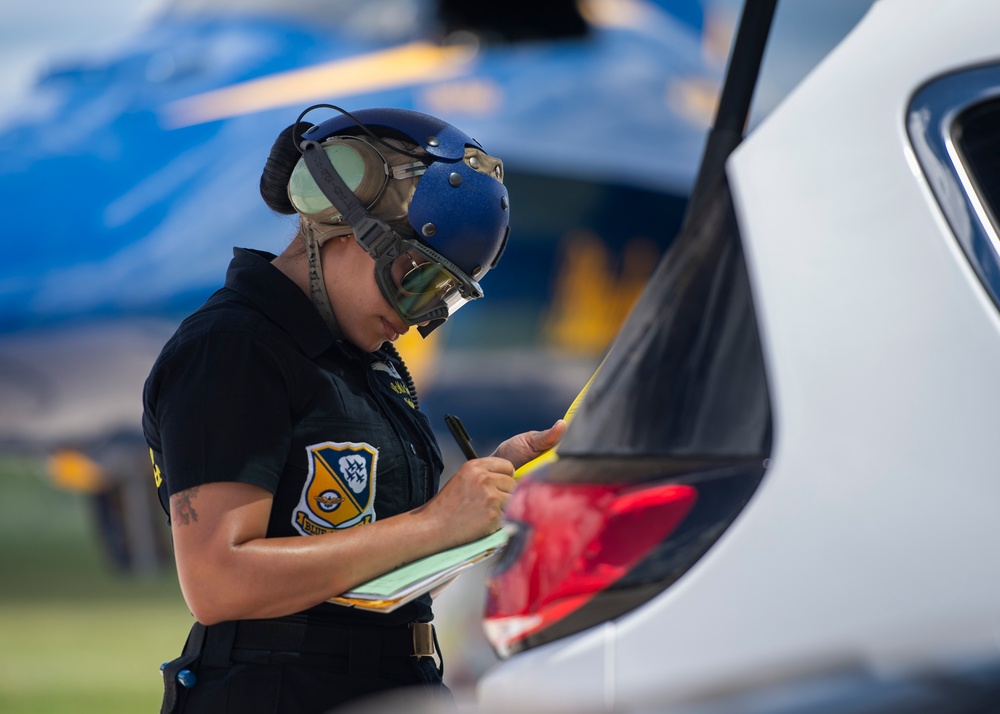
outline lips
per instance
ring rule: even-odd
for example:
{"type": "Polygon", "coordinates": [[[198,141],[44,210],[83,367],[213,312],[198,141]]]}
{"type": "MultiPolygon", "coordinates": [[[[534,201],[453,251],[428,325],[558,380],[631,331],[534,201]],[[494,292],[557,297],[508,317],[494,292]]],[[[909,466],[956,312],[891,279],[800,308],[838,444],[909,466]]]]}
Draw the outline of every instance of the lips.
{"type": "Polygon", "coordinates": [[[401,334],[405,333],[406,328],[398,327],[384,318],[381,318],[383,326],[384,333],[388,342],[394,342],[401,334]]]}

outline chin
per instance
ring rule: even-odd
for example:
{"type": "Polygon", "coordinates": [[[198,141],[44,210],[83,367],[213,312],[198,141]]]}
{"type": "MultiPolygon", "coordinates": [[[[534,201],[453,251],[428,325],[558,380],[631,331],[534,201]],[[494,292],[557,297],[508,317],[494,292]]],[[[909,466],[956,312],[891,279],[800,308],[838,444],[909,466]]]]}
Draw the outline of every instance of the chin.
{"type": "Polygon", "coordinates": [[[362,349],[368,352],[375,352],[382,348],[382,346],[390,341],[383,335],[379,335],[370,339],[362,349]]]}

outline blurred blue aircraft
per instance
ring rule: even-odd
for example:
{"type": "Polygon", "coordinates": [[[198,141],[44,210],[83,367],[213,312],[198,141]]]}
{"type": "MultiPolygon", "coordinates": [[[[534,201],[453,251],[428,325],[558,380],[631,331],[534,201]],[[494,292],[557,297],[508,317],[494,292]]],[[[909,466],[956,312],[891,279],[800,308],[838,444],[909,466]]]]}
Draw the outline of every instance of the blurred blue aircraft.
{"type": "Polygon", "coordinates": [[[434,424],[447,410],[461,414],[479,447],[487,451],[512,432],[545,426],[560,415],[585,382],[679,224],[712,115],[729,37],[714,49],[715,26],[698,0],[602,0],[472,3],[455,0],[178,0],[114,57],[69,63],[44,75],[0,130],[0,186],[4,256],[0,272],[0,446],[57,449],[53,470],[62,484],[101,493],[146,471],[137,462],[141,386],[153,359],[178,322],[221,284],[234,245],[280,251],[295,233],[295,219],[270,213],[258,196],[257,181],[272,141],[306,106],[326,102],[352,109],[374,106],[404,107],[440,116],[470,133],[505,162],[514,226],[504,260],[484,286],[487,296],[426,342],[401,344],[434,424]]]}

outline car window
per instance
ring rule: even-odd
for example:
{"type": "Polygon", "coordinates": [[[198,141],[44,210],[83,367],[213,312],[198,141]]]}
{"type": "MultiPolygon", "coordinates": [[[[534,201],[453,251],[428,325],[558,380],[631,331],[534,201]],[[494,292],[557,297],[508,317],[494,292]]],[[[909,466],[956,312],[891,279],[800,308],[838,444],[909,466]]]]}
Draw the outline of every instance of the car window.
{"type": "Polygon", "coordinates": [[[953,131],[958,148],[969,170],[972,185],[979,196],[985,213],[996,231],[1000,229],[997,218],[1000,213],[1000,98],[970,108],[957,118],[953,131]]]}

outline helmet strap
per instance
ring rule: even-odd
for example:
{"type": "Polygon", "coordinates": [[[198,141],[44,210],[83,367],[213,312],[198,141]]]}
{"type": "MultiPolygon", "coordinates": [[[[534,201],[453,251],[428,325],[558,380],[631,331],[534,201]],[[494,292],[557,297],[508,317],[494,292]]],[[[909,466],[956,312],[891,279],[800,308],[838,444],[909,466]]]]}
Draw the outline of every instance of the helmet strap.
{"type": "Polygon", "coordinates": [[[321,248],[324,241],[318,239],[315,233],[315,226],[311,220],[303,218],[300,222],[301,228],[301,234],[306,247],[310,297],[324,322],[335,338],[343,339],[344,335],[334,314],[323,275],[321,257],[321,248]]]}

